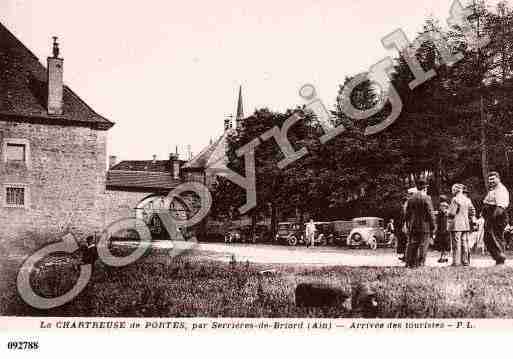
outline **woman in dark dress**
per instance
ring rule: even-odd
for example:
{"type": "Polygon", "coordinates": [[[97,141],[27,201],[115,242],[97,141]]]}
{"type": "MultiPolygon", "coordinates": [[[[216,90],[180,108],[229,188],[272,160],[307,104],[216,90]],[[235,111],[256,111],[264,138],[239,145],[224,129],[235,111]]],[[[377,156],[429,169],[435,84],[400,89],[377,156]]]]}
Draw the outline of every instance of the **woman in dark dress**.
{"type": "Polygon", "coordinates": [[[446,201],[441,201],[439,207],[439,212],[437,218],[437,231],[435,241],[435,247],[441,254],[440,259],[437,261],[440,263],[445,263],[449,261],[446,257],[447,253],[451,251],[450,244],[450,238],[447,225],[448,217],[447,215],[448,211],[449,205],[446,201]]]}

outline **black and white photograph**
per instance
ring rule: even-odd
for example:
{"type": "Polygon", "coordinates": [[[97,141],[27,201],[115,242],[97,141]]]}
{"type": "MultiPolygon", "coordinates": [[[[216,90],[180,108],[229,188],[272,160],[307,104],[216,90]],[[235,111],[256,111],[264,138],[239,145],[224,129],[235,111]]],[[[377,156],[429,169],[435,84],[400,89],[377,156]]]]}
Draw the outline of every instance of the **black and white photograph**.
{"type": "MultiPolygon", "coordinates": [[[[487,0],[373,1],[330,0],[183,2],[150,0],[144,3],[124,1],[1,0],[0,7],[0,323],[4,330],[20,319],[29,328],[52,330],[124,329],[225,332],[269,330],[324,333],[362,329],[452,330],[494,326],[511,329],[513,317],[513,215],[509,192],[513,189],[513,14],[512,2],[487,0]]],[[[38,342],[7,342],[8,349],[37,350],[38,342]]]]}

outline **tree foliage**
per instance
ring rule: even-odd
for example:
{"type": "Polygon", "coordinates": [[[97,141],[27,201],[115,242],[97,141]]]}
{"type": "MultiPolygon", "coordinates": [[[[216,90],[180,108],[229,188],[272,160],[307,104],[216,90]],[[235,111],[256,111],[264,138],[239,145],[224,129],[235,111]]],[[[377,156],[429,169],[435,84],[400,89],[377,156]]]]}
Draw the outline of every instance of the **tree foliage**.
{"type": "MultiPolygon", "coordinates": [[[[454,182],[466,183],[471,189],[471,194],[478,207],[485,192],[482,176],[482,151],[486,152],[487,168],[499,170],[507,186],[513,185],[510,173],[511,142],[513,102],[508,95],[513,87],[513,11],[507,3],[500,3],[496,9],[480,0],[473,9],[472,23],[481,38],[488,35],[491,40],[487,46],[480,49],[457,26],[445,29],[434,19],[427,18],[419,33],[436,34],[431,41],[425,42],[415,50],[414,54],[425,71],[435,69],[436,76],[413,89],[408,86],[414,77],[405,59],[405,53],[398,54],[391,83],[401,96],[403,108],[399,118],[384,131],[372,136],[364,136],[365,127],[382,121],[390,112],[390,103],[369,119],[355,121],[343,113],[340,104],[340,96],[352,77],[348,76],[339,88],[332,121],[334,125],[344,124],[348,130],[323,145],[318,141],[323,132],[314,115],[303,108],[295,109],[303,118],[289,130],[288,137],[296,150],[306,147],[309,154],[280,170],[276,164],[284,157],[274,140],[263,141],[256,150],[257,206],[253,211],[262,216],[269,216],[275,211],[281,219],[305,213],[317,220],[345,219],[361,215],[389,217],[398,215],[405,191],[419,176],[428,176],[432,195],[449,194],[450,187],[454,182]],[[463,58],[454,64],[445,64],[440,44],[446,44],[452,54],[462,53],[463,58]],[[483,112],[479,105],[483,98],[483,112]]],[[[293,111],[280,114],[262,108],[244,121],[242,126],[230,137],[230,167],[243,174],[243,158],[236,155],[236,150],[275,126],[281,127],[293,111]]],[[[244,190],[227,180],[220,180],[215,193],[218,213],[230,213],[244,203],[244,190]]],[[[375,85],[372,74],[368,74],[368,81],[363,82],[351,92],[351,101],[354,107],[364,110],[372,108],[377,104],[381,95],[380,87],[375,85]]]]}

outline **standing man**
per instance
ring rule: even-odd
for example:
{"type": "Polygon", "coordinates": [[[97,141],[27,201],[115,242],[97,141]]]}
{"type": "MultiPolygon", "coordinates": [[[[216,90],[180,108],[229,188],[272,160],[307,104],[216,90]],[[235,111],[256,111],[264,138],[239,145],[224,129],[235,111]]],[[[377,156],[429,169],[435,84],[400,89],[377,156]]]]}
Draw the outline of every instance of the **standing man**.
{"type": "Polygon", "coordinates": [[[413,196],[413,194],[417,192],[417,187],[413,187],[408,189],[405,196],[405,200],[401,208],[401,224],[398,231],[397,236],[398,234],[397,254],[400,255],[399,260],[406,262],[406,257],[408,237],[408,231],[405,218],[406,212],[406,208],[408,200],[413,196]]]}
{"type": "Polygon", "coordinates": [[[496,265],[504,265],[506,258],[504,251],[504,231],[507,221],[507,217],[506,210],[509,206],[509,193],[505,186],[501,183],[499,173],[497,172],[490,172],[488,176],[489,188],[488,193],[483,201],[484,205],[482,213],[485,221],[484,228],[484,241],[486,248],[492,257],[496,261],[496,265]]]}
{"type": "Polygon", "coordinates": [[[310,247],[314,247],[315,237],[316,228],[313,219],[310,219],[310,220],[306,225],[305,231],[307,243],[308,243],[312,246],[310,247]]]}
{"type": "Polygon", "coordinates": [[[470,219],[475,216],[475,210],[470,199],[463,194],[464,186],[460,184],[454,184],[452,188],[453,197],[449,208],[448,215],[451,219],[451,228],[450,228],[452,248],[452,266],[469,266],[470,262],[469,240],[470,228],[470,219]]]}
{"type": "Polygon", "coordinates": [[[423,179],[419,179],[416,184],[417,191],[407,203],[405,218],[409,235],[406,254],[406,267],[413,268],[425,265],[427,253],[431,236],[435,234],[436,230],[436,220],[431,199],[427,194],[427,182],[423,179]]]}

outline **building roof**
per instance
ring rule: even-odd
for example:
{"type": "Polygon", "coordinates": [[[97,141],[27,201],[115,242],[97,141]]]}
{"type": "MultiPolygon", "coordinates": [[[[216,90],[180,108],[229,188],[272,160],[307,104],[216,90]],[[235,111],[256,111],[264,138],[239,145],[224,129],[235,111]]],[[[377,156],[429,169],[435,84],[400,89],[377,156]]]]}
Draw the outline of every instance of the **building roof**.
{"type": "Polygon", "coordinates": [[[111,128],[114,123],[99,115],[68,87],[64,85],[63,94],[63,115],[49,115],[47,111],[47,70],[39,61],[37,57],[24,45],[0,22],[0,114],[5,118],[20,121],[79,126],[86,126],[104,130],[111,128]]]}
{"type": "Polygon", "coordinates": [[[112,170],[112,169],[108,171],[106,185],[107,189],[119,188],[120,189],[129,189],[150,191],[171,190],[180,185],[180,180],[172,177],[171,173],[143,171],[134,171],[112,170]]]}
{"type": "Polygon", "coordinates": [[[232,130],[225,131],[224,134],[211,144],[206,147],[197,155],[189,161],[182,167],[185,169],[205,169],[210,167],[221,168],[225,167],[227,163],[226,155],[228,148],[228,136],[235,130],[231,129],[232,130]]]}
{"type": "MultiPolygon", "coordinates": [[[[114,166],[109,170],[134,171],[162,172],[170,173],[170,167],[169,160],[130,160],[128,161],[122,161],[114,166]]],[[[180,164],[182,164],[186,161],[179,160],[180,164]]]]}

